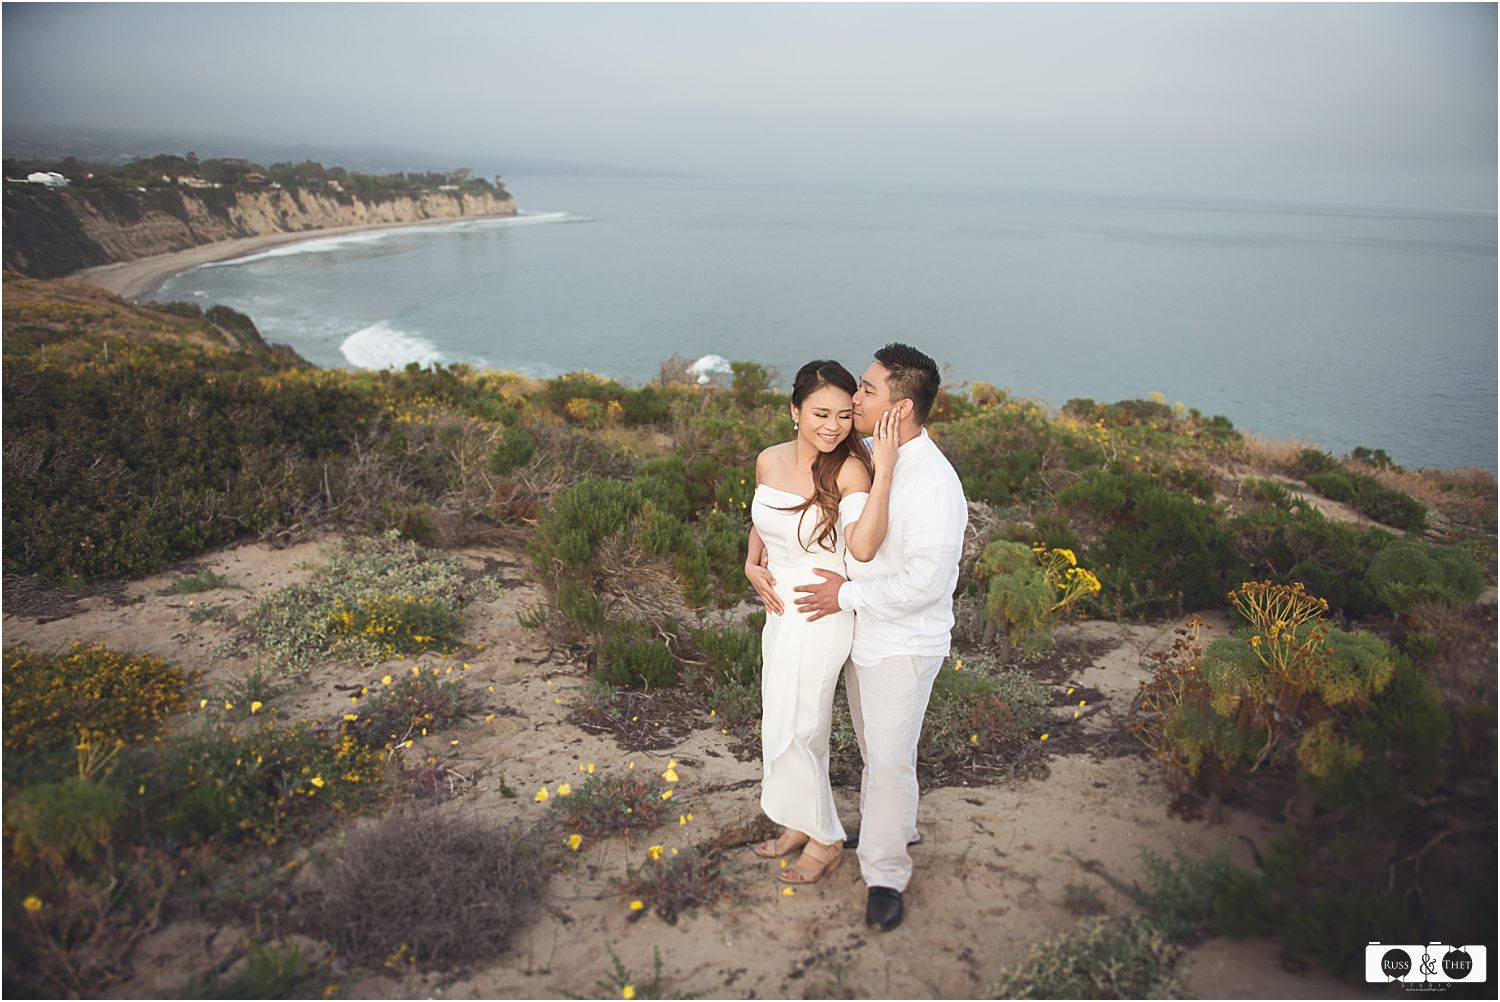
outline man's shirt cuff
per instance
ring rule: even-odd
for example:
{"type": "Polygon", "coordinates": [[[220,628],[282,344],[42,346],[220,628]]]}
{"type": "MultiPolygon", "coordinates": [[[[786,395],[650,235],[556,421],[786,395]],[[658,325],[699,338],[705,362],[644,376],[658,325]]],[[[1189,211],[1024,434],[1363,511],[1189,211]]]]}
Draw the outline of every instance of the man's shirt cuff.
{"type": "Polygon", "coordinates": [[[838,602],[840,610],[852,610],[860,608],[862,596],[857,582],[848,579],[840,588],[838,594],[838,602]]]}

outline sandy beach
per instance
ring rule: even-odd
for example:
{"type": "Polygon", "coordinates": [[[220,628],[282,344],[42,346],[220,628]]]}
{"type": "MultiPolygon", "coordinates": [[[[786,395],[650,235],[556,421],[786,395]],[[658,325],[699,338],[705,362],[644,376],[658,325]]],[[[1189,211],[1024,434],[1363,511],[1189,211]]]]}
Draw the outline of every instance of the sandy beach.
{"type": "Polygon", "coordinates": [[[271,234],[210,243],[176,252],[103,265],[74,272],[66,277],[100,286],[128,300],[136,301],[153,291],[173,275],[200,265],[243,257],[285,244],[363,231],[437,225],[486,219],[514,218],[510,216],[461,216],[450,219],[424,219],[406,223],[346,226],[271,234]]]}

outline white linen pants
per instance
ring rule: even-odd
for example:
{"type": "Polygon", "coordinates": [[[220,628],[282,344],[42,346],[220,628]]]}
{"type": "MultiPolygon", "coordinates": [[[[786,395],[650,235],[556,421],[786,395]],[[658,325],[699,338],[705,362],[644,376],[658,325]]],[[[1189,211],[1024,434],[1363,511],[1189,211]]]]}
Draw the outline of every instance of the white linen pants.
{"type": "Polygon", "coordinates": [[[915,839],[919,794],[916,766],[920,734],[932,687],[944,658],[904,655],[885,658],[868,667],[850,660],[846,666],[845,683],[854,728],[863,762],[860,799],[861,813],[858,853],[864,883],[904,891],[913,871],[906,843],[915,839]]]}

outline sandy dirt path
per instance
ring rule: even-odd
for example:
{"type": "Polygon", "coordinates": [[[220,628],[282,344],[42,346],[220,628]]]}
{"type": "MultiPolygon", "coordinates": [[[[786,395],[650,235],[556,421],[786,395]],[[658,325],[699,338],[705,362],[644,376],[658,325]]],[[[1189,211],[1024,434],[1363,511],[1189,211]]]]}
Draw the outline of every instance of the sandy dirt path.
{"type": "MultiPolygon", "coordinates": [[[[611,968],[608,946],[637,977],[649,977],[654,949],[661,950],[664,990],[727,998],[972,998],[1034,943],[1073,926],[1069,886],[1089,888],[1110,914],[1127,914],[1133,907],[1099,872],[1128,883],[1142,877],[1141,848],[1204,855],[1226,844],[1234,861],[1248,863],[1247,837],[1264,849],[1276,827],[1232,808],[1218,827],[1168,815],[1169,792],[1158,767],[1136,755],[1053,754],[1046,778],[924,792],[906,924],[889,934],[872,934],[861,924],[865,895],[853,854],[831,878],[785,897],[774,864],[759,860],[745,847],[728,851],[729,896],[670,925],[648,911],[633,921],[620,887],[627,865],[642,865],[649,841],[676,848],[722,839],[758,819],[759,762],[737,760],[726,737],[708,720],[673,749],[647,753],[618,748],[612,736],[588,734],[567,721],[571,703],[587,678],[542,632],[519,627],[515,612],[540,596],[523,578],[521,554],[472,548],[457,555],[507,582],[496,598],[470,606],[466,636],[484,649],[467,654],[470,683],[495,687],[492,699],[516,712],[432,737],[417,747],[474,780],[461,794],[429,809],[473,813],[497,823],[542,816],[532,792],[576,777],[579,763],[662,771],[670,757],[678,761],[677,809],[695,815],[690,825],[670,824],[643,840],[607,839],[584,845],[575,866],[553,881],[548,910],[516,937],[506,954],[467,970],[370,975],[343,983],[345,997],[554,997],[566,992],[589,996],[611,968]],[[501,779],[520,795],[503,796],[501,779]]],[[[251,670],[251,657],[224,648],[230,630],[216,621],[191,623],[190,612],[206,602],[241,613],[273,589],[304,579],[330,536],[282,549],[259,544],[221,549],[194,561],[244,588],[170,596],[165,590],[183,570],[131,582],[113,595],[81,600],[62,618],[4,617],[4,641],[49,648],[77,640],[154,653],[207,673],[218,684],[251,670]]],[[[1274,942],[1213,940],[1188,950],[1178,971],[1191,997],[1270,998],[1362,997],[1361,987],[1286,967],[1274,942]]],[[[1073,682],[1098,689],[1107,706],[1080,726],[1117,728],[1145,671],[1140,656],[1169,645],[1173,623],[1142,626],[1092,622],[1067,629],[1110,646],[1073,682]]],[[[147,997],[180,989],[206,963],[234,947],[249,930],[176,921],[146,937],[136,949],[136,978],[118,988],[124,996],[147,997]]],[[[377,678],[381,669],[321,668],[283,708],[293,715],[331,712],[348,697],[335,687],[377,678]]],[[[841,815],[857,818],[857,789],[835,788],[841,815]]]]}

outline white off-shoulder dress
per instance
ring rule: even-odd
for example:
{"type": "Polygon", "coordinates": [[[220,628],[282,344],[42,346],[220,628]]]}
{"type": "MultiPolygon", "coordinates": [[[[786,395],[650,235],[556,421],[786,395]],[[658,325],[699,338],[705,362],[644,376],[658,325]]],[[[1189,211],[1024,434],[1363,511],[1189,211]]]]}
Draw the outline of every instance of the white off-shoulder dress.
{"type": "Polygon", "coordinates": [[[847,577],[845,529],[860,517],[869,495],[863,491],[843,497],[833,552],[813,541],[821,512],[815,505],[799,513],[777,510],[803,503],[803,496],[762,484],[756,488],[751,518],[766,546],[771,574],[785,610],[780,616],[769,611],[762,638],[763,770],[761,806],[766,815],[780,825],[803,832],[826,844],[846,838],[833,801],[829,776],[829,742],[835,685],[852,646],[855,613],[845,610],[812,622],[797,608],[795,586],[823,582],[814,570],[821,567],[847,577]]]}

